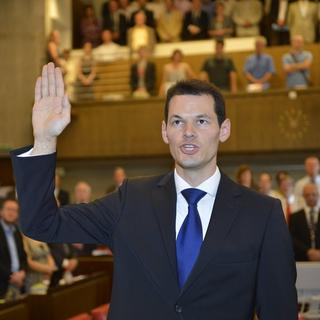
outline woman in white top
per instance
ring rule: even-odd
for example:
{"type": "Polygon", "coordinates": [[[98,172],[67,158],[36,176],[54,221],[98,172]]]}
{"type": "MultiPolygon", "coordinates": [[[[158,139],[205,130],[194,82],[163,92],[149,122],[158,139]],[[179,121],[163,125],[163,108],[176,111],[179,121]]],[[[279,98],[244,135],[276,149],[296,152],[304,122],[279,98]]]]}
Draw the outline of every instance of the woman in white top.
{"type": "Polygon", "coordinates": [[[178,49],[173,51],[171,58],[171,62],[165,65],[163,69],[163,76],[161,85],[159,95],[165,95],[168,89],[174,84],[178,81],[196,78],[196,76],[189,64],[182,61],[183,55],[182,51],[178,49]]]}

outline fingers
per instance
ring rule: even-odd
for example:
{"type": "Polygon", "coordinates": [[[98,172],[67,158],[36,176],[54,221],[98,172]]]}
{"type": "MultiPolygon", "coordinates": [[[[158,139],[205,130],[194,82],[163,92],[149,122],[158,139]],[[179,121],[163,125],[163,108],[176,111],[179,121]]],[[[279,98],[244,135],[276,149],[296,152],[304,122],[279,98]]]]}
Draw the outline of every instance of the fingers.
{"type": "Polygon", "coordinates": [[[47,97],[48,97],[49,92],[48,87],[48,76],[47,65],[44,65],[42,70],[41,85],[41,92],[42,98],[47,97]]]}
{"type": "Polygon", "coordinates": [[[64,83],[62,73],[60,68],[55,68],[55,73],[56,89],[56,93],[58,97],[63,97],[64,95],[64,83]]]}
{"type": "Polygon", "coordinates": [[[49,63],[47,66],[48,78],[49,96],[56,96],[56,89],[55,72],[55,67],[53,63],[49,63]]]}
{"type": "Polygon", "coordinates": [[[41,77],[38,77],[36,82],[35,89],[35,102],[36,102],[40,101],[41,97],[41,77]]]}

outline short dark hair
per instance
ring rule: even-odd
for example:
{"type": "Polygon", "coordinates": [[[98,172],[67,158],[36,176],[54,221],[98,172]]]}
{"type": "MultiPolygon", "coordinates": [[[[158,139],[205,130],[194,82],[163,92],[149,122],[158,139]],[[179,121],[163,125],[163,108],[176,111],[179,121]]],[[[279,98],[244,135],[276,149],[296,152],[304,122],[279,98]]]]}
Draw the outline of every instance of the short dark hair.
{"type": "Polygon", "coordinates": [[[219,44],[223,46],[224,46],[224,40],[221,38],[220,38],[216,40],[216,45],[219,44]]]}
{"type": "Polygon", "coordinates": [[[183,95],[194,95],[196,96],[207,95],[212,97],[214,101],[214,110],[217,116],[219,127],[226,118],[225,106],[225,102],[223,97],[220,91],[213,85],[205,81],[193,79],[189,80],[179,81],[168,90],[165,103],[164,112],[164,117],[166,124],[168,120],[169,106],[171,100],[174,96],[183,95]]]}
{"type": "Polygon", "coordinates": [[[13,197],[7,197],[3,199],[0,199],[0,210],[2,210],[3,209],[5,204],[8,202],[14,202],[18,204],[19,206],[18,200],[13,197]]]}

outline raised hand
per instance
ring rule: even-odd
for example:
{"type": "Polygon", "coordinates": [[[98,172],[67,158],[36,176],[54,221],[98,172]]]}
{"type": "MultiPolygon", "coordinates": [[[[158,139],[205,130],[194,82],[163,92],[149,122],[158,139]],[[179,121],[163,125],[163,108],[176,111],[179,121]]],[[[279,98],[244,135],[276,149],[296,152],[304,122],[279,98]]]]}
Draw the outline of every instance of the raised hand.
{"type": "Polygon", "coordinates": [[[55,152],[56,148],[56,143],[57,137],[65,128],[69,124],[70,120],[71,107],[67,97],[64,92],[64,84],[61,69],[59,68],[55,68],[53,62],[43,67],[41,76],[37,80],[35,88],[35,102],[33,107],[32,120],[34,139],[34,148],[32,154],[37,155],[55,152]]]}

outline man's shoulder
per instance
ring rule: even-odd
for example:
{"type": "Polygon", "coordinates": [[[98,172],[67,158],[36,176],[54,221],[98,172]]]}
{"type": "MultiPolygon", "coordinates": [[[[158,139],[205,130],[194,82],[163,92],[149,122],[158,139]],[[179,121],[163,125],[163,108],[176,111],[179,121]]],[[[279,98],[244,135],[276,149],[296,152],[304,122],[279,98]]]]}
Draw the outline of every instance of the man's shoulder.
{"type": "Polygon", "coordinates": [[[142,189],[149,189],[154,187],[163,185],[170,181],[170,180],[173,181],[173,173],[172,171],[170,172],[165,174],[152,176],[146,176],[131,178],[127,180],[127,185],[129,188],[142,189]]]}

